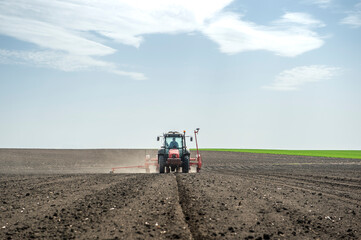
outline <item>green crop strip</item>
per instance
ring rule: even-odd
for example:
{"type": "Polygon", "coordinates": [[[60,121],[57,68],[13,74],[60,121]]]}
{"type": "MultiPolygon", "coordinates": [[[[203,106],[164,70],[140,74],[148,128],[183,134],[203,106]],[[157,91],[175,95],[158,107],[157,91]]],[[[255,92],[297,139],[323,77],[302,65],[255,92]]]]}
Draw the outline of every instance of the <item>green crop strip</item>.
{"type": "Polygon", "coordinates": [[[208,148],[206,149],[200,149],[200,151],[216,151],[237,152],[257,153],[272,154],[294,155],[311,156],[325,157],[342,158],[346,158],[361,159],[361,150],[280,150],[258,149],[218,149],[208,148]]]}

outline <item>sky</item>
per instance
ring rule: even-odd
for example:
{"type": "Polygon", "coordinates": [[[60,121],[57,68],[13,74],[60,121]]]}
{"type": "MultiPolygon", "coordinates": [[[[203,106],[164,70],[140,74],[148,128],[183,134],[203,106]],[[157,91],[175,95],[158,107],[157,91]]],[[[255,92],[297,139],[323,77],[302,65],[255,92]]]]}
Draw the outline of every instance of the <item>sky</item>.
{"type": "Polygon", "coordinates": [[[155,138],[168,130],[186,131],[190,135],[194,129],[199,127],[199,145],[203,148],[348,149],[361,149],[361,0],[256,0],[191,0],[62,0],[11,0],[0,0],[0,148],[157,148],[160,144],[155,138]]]}

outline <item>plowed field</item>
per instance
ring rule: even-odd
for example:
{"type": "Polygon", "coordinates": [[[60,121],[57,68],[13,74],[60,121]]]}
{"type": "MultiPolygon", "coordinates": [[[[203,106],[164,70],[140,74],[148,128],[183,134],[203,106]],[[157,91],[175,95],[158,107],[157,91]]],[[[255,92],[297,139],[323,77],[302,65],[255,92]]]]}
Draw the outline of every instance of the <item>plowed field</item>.
{"type": "MultiPolygon", "coordinates": [[[[0,149],[0,239],[26,239],[30,238],[81,239],[361,239],[361,160],[332,158],[222,152],[202,152],[204,166],[201,173],[189,173],[153,174],[121,172],[108,174],[110,167],[142,163],[145,154],[156,154],[153,150],[23,150],[0,149]]],[[[143,172],[142,168],[134,171],[143,172]]]]}

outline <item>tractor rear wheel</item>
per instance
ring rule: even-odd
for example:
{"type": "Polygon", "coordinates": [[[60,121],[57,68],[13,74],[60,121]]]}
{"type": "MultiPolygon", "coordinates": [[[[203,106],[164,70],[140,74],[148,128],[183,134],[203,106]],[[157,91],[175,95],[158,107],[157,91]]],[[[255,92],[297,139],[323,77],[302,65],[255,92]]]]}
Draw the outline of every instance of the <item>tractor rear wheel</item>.
{"type": "Polygon", "coordinates": [[[188,173],[189,171],[189,166],[190,168],[189,163],[189,156],[185,156],[182,164],[182,173],[188,173]]]}
{"type": "Polygon", "coordinates": [[[163,155],[159,155],[158,157],[159,165],[159,173],[164,173],[165,171],[165,160],[163,155]]]}

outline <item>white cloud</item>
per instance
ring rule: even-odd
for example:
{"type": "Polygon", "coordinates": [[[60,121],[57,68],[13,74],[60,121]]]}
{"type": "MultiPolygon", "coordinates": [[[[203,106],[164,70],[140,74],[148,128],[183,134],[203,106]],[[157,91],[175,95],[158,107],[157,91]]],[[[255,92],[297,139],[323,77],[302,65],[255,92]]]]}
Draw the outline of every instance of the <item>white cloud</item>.
{"type": "Polygon", "coordinates": [[[162,33],[174,34],[176,33],[197,31],[207,18],[211,17],[231,2],[232,0],[207,1],[179,0],[170,1],[166,0],[143,1],[141,0],[103,1],[70,0],[62,1],[34,0],[30,1],[24,0],[0,1],[0,34],[9,36],[35,44],[40,47],[52,51],[28,52],[13,52],[12,57],[16,56],[29,64],[32,60],[36,66],[46,66],[63,70],[73,71],[97,66],[98,70],[103,68],[107,71],[112,68],[114,73],[131,77],[137,79],[146,78],[138,73],[129,73],[116,68],[114,64],[95,59],[94,56],[104,56],[115,53],[116,49],[106,46],[108,41],[114,41],[139,48],[145,34],[162,33]],[[47,58],[51,63],[40,60],[47,58]],[[75,62],[67,64],[70,59],[75,62]],[[99,35],[105,38],[100,41],[99,35]]]}
{"type": "Polygon", "coordinates": [[[106,56],[115,53],[116,49],[107,45],[112,41],[138,48],[142,42],[144,35],[160,33],[169,34],[201,32],[219,44],[222,52],[232,54],[244,51],[257,50],[267,50],[279,55],[291,57],[321,47],[324,42],[313,29],[322,26],[321,22],[304,13],[287,13],[280,19],[273,22],[268,26],[259,25],[244,20],[239,15],[223,10],[232,0],[209,1],[205,0],[155,0],[151,1],[143,0],[121,0],[97,1],[77,0],[31,0],[15,0],[11,1],[0,1],[0,34],[10,36],[37,45],[42,51],[12,52],[12,59],[16,54],[21,59],[29,64],[33,61],[35,65],[50,67],[68,71],[97,68],[138,79],[143,77],[133,73],[129,74],[121,69],[113,63],[100,60],[102,56],[106,56]],[[67,64],[70,59],[75,64],[67,64]],[[39,60],[48,58],[48,62],[39,60]],[[29,54],[37,57],[30,58],[29,54]]]}
{"type": "MultiPolygon", "coordinates": [[[[133,46],[138,47],[143,40],[142,35],[156,33],[168,33],[191,32],[199,29],[205,20],[209,18],[229,4],[232,0],[207,1],[175,0],[171,1],[165,0],[155,0],[151,1],[141,0],[103,1],[96,1],[76,0],[60,1],[34,0],[30,2],[26,0],[19,0],[0,3],[0,14],[4,14],[7,18],[3,18],[3,23],[0,28],[2,32],[21,39],[26,38],[28,41],[48,47],[45,40],[50,36],[63,38],[53,42],[57,49],[64,48],[62,42],[68,40],[73,42],[74,38],[81,38],[81,33],[92,31],[121,43],[133,46]],[[10,29],[14,26],[19,27],[14,34],[10,29]],[[36,31],[34,34],[32,30],[36,31]]],[[[107,52],[112,50],[101,45],[99,45],[96,50],[107,52]]],[[[95,44],[86,39],[78,39],[81,41],[85,41],[89,44],[95,44]]]]}
{"type": "Polygon", "coordinates": [[[284,91],[288,91],[297,90],[301,86],[308,83],[317,82],[324,80],[330,79],[336,75],[340,72],[339,68],[324,66],[326,65],[313,65],[309,66],[302,66],[283,71],[277,75],[274,81],[271,85],[264,86],[264,88],[272,90],[284,91]]]}
{"type": "Polygon", "coordinates": [[[316,19],[315,19],[310,15],[306,13],[298,12],[289,12],[285,14],[284,14],[280,20],[276,21],[275,22],[275,23],[282,24],[288,24],[292,23],[299,24],[307,26],[320,27],[324,27],[325,25],[320,21],[316,19]]]}
{"type": "Polygon", "coordinates": [[[130,77],[136,80],[145,80],[146,78],[142,73],[122,71],[118,70],[116,66],[112,63],[94,59],[94,58],[84,55],[77,55],[56,51],[19,51],[0,49],[0,63],[7,64],[17,64],[34,65],[38,67],[44,67],[56,69],[68,72],[72,71],[87,70],[91,68],[94,69],[98,69],[119,75],[124,76],[130,77]]]}
{"type": "Polygon", "coordinates": [[[323,24],[308,15],[300,13],[287,13],[279,20],[274,22],[269,26],[264,26],[241,20],[239,15],[231,13],[226,13],[219,16],[211,21],[209,25],[202,30],[208,37],[220,45],[220,50],[225,53],[232,54],[244,51],[259,50],[265,50],[273,52],[278,55],[290,57],[296,56],[308,51],[319,48],[323,45],[323,40],[314,32],[310,29],[323,24]]]}
{"type": "Polygon", "coordinates": [[[305,0],[306,3],[311,4],[317,5],[321,8],[327,8],[331,6],[333,2],[333,0],[305,0]]]}
{"type": "Polygon", "coordinates": [[[361,0],[359,3],[355,5],[355,10],[348,13],[348,15],[340,21],[341,24],[345,24],[355,28],[361,27],[361,0]]]}
{"type": "Polygon", "coordinates": [[[25,21],[19,17],[5,16],[0,14],[0,30],[3,34],[14,37],[21,40],[33,43],[41,47],[56,50],[61,50],[78,55],[106,55],[114,53],[115,50],[102,44],[86,39],[71,33],[63,28],[50,24],[35,20],[31,20],[29,19],[25,21]]]}
{"type": "Polygon", "coordinates": [[[341,23],[344,24],[351,25],[353,27],[357,28],[361,26],[361,12],[356,12],[354,13],[348,15],[348,16],[341,20],[341,23]]]}

